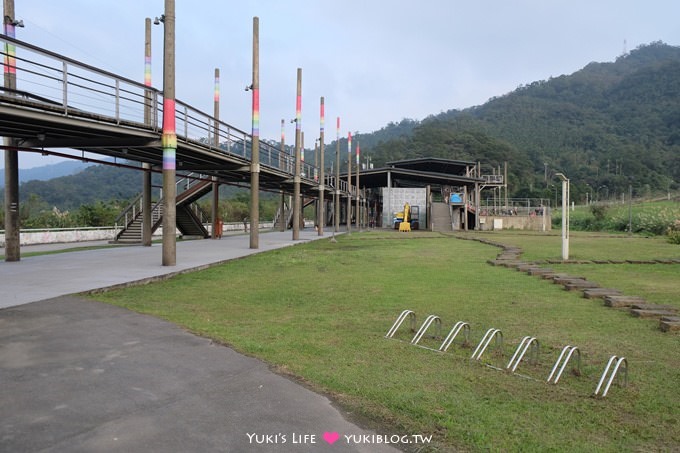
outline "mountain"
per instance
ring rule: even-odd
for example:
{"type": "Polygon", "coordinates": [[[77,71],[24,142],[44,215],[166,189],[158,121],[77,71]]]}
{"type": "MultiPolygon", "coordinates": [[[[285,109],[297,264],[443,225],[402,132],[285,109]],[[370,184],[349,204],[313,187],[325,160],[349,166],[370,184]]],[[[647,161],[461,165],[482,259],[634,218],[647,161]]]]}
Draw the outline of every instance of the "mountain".
{"type": "Polygon", "coordinates": [[[680,179],[680,48],[657,42],[643,46],[608,63],[591,63],[575,73],[525,85],[505,95],[493,98],[483,105],[462,110],[453,110],[419,121],[411,133],[383,141],[372,147],[362,147],[362,152],[372,154],[375,162],[381,163],[398,158],[415,157],[430,153],[443,157],[479,161],[488,169],[500,166],[499,159],[509,159],[510,191],[517,196],[542,196],[549,181],[544,180],[546,174],[562,172],[572,180],[572,194],[577,198],[605,186],[609,194],[627,192],[629,184],[638,193],[678,187],[680,179]]]}
{"type": "MultiPolygon", "coordinates": [[[[419,121],[408,119],[390,123],[378,131],[353,137],[361,143],[362,161],[369,156],[376,167],[394,160],[428,156],[481,162],[484,174],[499,170],[508,162],[510,196],[550,198],[555,172],[561,172],[570,177],[572,200],[585,200],[586,193],[613,196],[627,192],[631,185],[636,196],[680,187],[680,48],[657,42],[638,48],[609,62],[593,62],[574,73],[524,85],[509,93],[491,99],[482,105],[460,110],[451,110],[419,121]]],[[[137,171],[104,166],[92,166],[77,174],[44,181],[31,181],[21,184],[20,195],[24,199],[34,193],[51,205],[64,210],[95,201],[126,200],[136,195],[141,190],[141,174],[137,171]]],[[[326,145],[325,163],[329,168],[335,161],[336,142],[326,145]]],[[[339,141],[342,152],[346,152],[348,141],[344,138],[339,141]]],[[[341,154],[341,167],[346,168],[346,157],[341,154]]]]}
{"type": "Polygon", "coordinates": [[[62,176],[45,181],[33,180],[22,183],[19,190],[21,203],[32,197],[37,197],[51,206],[55,206],[62,210],[73,210],[84,204],[91,204],[97,201],[127,201],[141,192],[142,182],[142,173],[136,170],[105,165],[91,165],[75,175],[62,176]]]}
{"type": "MultiPolygon", "coordinates": [[[[58,177],[70,175],[77,173],[94,164],[77,161],[73,161],[70,160],[54,164],[26,169],[20,169],[19,174],[19,183],[32,180],[39,180],[43,181],[58,177]]],[[[0,168],[0,186],[4,186],[4,168],[0,168]]]]}

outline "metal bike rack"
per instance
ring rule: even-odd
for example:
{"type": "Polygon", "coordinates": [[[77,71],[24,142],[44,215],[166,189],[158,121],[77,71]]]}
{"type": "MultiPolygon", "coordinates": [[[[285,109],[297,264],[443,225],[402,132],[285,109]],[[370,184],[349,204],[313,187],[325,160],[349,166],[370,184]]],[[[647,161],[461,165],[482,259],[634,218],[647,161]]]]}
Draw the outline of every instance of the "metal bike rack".
{"type": "Polygon", "coordinates": [[[622,364],[624,365],[623,368],[624,376],[623,387],[627,386],[628,374],[628,365],[627,360],[623,357],[611,356],[600,379],[593,396],[598,396],[603,383],[609,371],[613,364],[614,364],[611,374],[603,391],[600,397],[605,397],[613,381],[613,380],[622,364]]]}
{"type": "Polygon", "coordinates": [[[496,347],[502,346],[503,340],[503,334],[499,329],[489,328],[478,345],[474,351],[471,357],[472,360],[479,360],[491,341],[495,337],[496,339],[496,347]]]}
{"type": "Polygon", "coordinates": [[[526,335],[521,341],[512,357],[506,367],[506,370],[514,373],[525,354],[531,347],[530,358],[530,363],[534,364],[538,362],[538,357],[539,343],[537,339],[526,335]]]}
{"type": "Polygon", "coordinates": [[[429,315],[423,323],[420,328],[411,341],[411,344],[417,345],[417,344],[433,322],[435,323],[435,337],[439,337],[441,334],[441,320],[439,316],[433,315],[429,315]]]}
{"type": "Polygon", "coordinates": [[[462,329],[463,331],[466,345],[469,341],[470,327],[468,323],[462,321],[458,321],[453,327],[441,345],[438,351],[446,352],[449,347],[453,342],[462,329]]]}
{"type": "Polygon", "coordinates": [[[575,346],[567,345],[562,350],[547,379],[547,383],[557,384],[565,368],[572,356],[575,351],[576,353],[576,367],[574,368],[580,375],[581,355],[579,348],[575,346]],[[562,364],[555,376],[555,373],[561,362],[562,364]]]}
{"type": "Polygon", "coordinates": [[[404,310],[398,317],[394,323],[385,336],[387,338],[392,338],[394,334],[398,329],[406,318],[408,317],[410,321],[410,328],[411,332],[415,332],[416,316],[414,312],[410,310],[404,310]]]}

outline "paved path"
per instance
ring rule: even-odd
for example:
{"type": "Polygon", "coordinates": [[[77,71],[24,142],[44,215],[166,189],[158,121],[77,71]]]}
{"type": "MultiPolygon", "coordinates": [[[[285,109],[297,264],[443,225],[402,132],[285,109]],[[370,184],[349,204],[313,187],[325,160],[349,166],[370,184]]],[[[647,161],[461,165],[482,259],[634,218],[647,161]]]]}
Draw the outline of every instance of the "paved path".
{"type": "MultiPolygon", "coordinates": [[[[383,452],[398,451],[380,441],[376,434],[351,423],[325,398],[269,370],[265,363],[188,333],[174,325],[155,318],[67,294],[182,271],[254,253],[294,244],[290,232],[260,234],[260,250],[249,250],[249,236],[230,236],[217,241],[209,240],[177,243],[177,267],[161,267],[161,246],[111,248],[23,258],[19,263],[0,263],[0,298],[6,308],[0,310],[0,451],[43,452],[350,452],[383,452]]],[[[299,242],[320,238],[312,231],[304,231],[299,242]]]]}
{"type": "MultiPolygon", "coordinates": [[[[0,262],[0,308],[13,306],[64,295],[77,293],[180,272],[184,272],[256,253],[271,250],[321,238],[314,230],[308,229],[300,231],[300,240],[292,241],[292,232],[268,232],[259,234],[259,249],[249,249],[249,235],[237,235],[225,236],[219,240],[177,241],[176,266],[162,267],[162,245],[157,243],[150,247],[132,246],[118,246],[99,249],[26,257],[14,263],[0,262]]],[[[64,244],[22,247],[22,252],[58,250],[64,248],[64,244]]],[[[81,247],[89,245],[106,245],[99,241],[92,243],[77,243],[70,246],[81,247]]],[[[323,238],[330,238],[328,232],[323,238]]]]}

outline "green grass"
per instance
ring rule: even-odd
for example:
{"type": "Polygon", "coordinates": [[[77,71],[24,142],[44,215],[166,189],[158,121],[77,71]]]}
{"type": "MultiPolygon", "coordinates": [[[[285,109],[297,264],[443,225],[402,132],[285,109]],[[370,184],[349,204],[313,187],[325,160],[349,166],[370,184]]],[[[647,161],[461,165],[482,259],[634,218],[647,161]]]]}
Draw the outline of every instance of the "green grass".
{"type": "MultiPolygon", "coordinates": [[[[634,235],[571,231],[569,239],[569,258],[573,260],[643,260],[666,259],[680,259],[680,246],[676,244],[671,244],[662,236],[653,236],[649,237],[634,235]]],[[[468,236],[491,240],[500,243],[519,247],[523,249],[522,259],[527,261],[546,260],[561,260],[561,230],[555,230],[545,233],[532,232],[516,230],[503,230],[496,232],[469,232],[468,236]]]]}
{"type": "MultiPolygon", "coordinates": [[[[163,282],[96,295],[97,299],[160,317],[227,344],[244,353],[261,358],[282,372],[299,378],[317,390],[327,392],[348,409],[377,423],[383,432],[407,434],[434,434],[439,449],[514,451],[665,451],[680,446],[680,367],[680,335],[660,333],[655,323],[602,307],[601,301],[589,300],[547,282],[509,269],[485,264],[499,253],[498,247],[433,234],[382,232],[338,236],[338,243],[322,240],[248,257],[194,274],[182,275],[163,282]],[[471,323],[471,347],[455,343],[445,355],[409,345],[410,335],[404,327],[394,336],[403,341],[388,340],[383,337],[402,309],[414,309],[420,322],[431,312],[441,317],[445,334],[458,319],[471,323]],[[472,349],[490,326],[501,329],[505,338],[504,357],[494,350],[487,351],[482,361],[502,368],[523,336],[535,336],[541,343],[540,361],[536,367],[523,362],[515,376],[469,361],[472,349]],[[606,362],[613,353],[629,359],[629,387],[613,387],[605,400],[590,397],[606,362]],[[564,375],[557,387],[544,383],[561,348],[568,343],[579,346],[583,354],[582,376],[564,375]]],[[[541,248],[555,241],[553,236],[509,234],[507,240],[526,243],[531,254],[545,258],[560,253],[558,235],[556,251],[541,248]]],[[[632,238],[617,250],[645,249],[646,239],[632,238]]],[[[668,291],[680,294],[680,279],[668,278],[668,291]]],[[[421,343],[434,348],[440,343],[426,337],[421,343]]],[[[597,255],[617,254],[603,246],[597,255]]],[[[500,242],[501,236],[483,235],[500,242]]],[[[603,240],[595,237],[590,246],[603,240]]]]}

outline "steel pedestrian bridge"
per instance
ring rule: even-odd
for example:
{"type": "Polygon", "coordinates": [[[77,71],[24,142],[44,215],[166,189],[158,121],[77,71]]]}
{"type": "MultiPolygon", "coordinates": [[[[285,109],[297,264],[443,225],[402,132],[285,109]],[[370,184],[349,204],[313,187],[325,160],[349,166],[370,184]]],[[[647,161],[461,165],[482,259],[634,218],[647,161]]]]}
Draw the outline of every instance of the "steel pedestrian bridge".
{"type": "MultiPolygon", "coordinates": [[[[14,138],[17,150],[60,155],[56,149],[72,149],[88,153],[149,164],[154,172],[162,169],[162,150],[161,141],[163,110],[163,94],[160,90],[1,34],[5,71],[16,68],[17,89],[2,88],[0,92],[0,136],[14,138]],[[8,69],[8,50],[10,46],[16,47],[15,65],[8,69]]],[[[252,136],[177,99],[176,104],[177,149],[176,154],[178,176],[192,174],[224,184],[248,187],[250,183],[252,136]]],[[[260,190],[293,193],[295,157],[261,139],[260,144],[260,190]]],[[[301,162],[300,192],[304,197],[319,197],[318,169],[308,163],[301,162]]],[[[323,183],[329,198],[336,189],[346,194],[348,190],[347,181],[335,181],[335,175],[327,175],[323,183]]]]}

